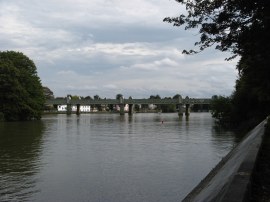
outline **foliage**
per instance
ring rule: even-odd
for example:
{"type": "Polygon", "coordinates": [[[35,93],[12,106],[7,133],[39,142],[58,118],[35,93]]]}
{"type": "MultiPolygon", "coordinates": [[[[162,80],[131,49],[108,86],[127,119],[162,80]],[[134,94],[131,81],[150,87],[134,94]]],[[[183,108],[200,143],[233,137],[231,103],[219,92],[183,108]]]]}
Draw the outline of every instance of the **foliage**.
{"type": "Polygon", "coordinates": [[[164,105],[161,105],[160,107],[162,111],[162,112],[166,113],[171,112],[176,112],[176,105],[172,104],[168,104],[164,105]]]}
{"type": "Polygon", "coordinates": [[[117,100],[120,100],[121,96],[122,97],[124,96],[121,94],[117,94],[116,97],[117,100]]]}
{"type": "MultiPolygon", "coordinates": [[[[102,106],[99,104],[94,104],[96,105],[91,105],[91,108],[97,108],[99,112],[100,111],[102,110],[102,106]]],[[[102,98],[98,95],[95,95],[94,98],[94,100],[99,100],[102,98]]]]}
{"type": "MultiPolygon", "coordinates": [[[[152,95],[148,98],[151,99],[161,99],[160,95],[156,94],[158,95],[152,95]]],[[[157,104],[156,106],[157,106],[156,110],[161,110],[161,105],[157,104]]]]}
{"type": "Polygon", "coordinates": [[[100,100],[101,99],[99,95],[95,95],[94,98],[94,100],[100,100]]]}
{"type": "MultiPolygon", "coordinates": [[[[265,21],[269,21],[269,2],[264,0],[247,0],[243,1],[219,0],[215,0],[211,1],[207,0],[175,0],[185,6],[188,14],[182,14],[177,17],[167,17],[163,20],[166,22],[173,23],[174,26],[180,26],[185,25],[186,30],[197,28],[199,28],[200,40],[194,44],[199,46],[199,51],[201,51],[215,44],[215,48],[222,51],[231,51],[234,57],[242,54],[244,50],[243,43],[246,39],[246,35],[255,27],[262,27],[265,21]]],[[[184,50],[183,52],[188,54],[197,53],[198,51],[192,50],[188,51],[184,50]]]]}
{"type": "Polygon", "coordinates": [[[158,95],[152,95],[148,98],[151,99],[160,99],[162,98],[158,95]]]}
{"type": "Polygon", "coordinates": [[[191,110],[195,112],[208,111],[209,111],[209,106],[210,108],[209,104],[194,104],[191,106],[191,110]]]}
{"type": "Polygon", "coordinates": [[[76,100],[80,100],[81,98],[82,97],[77,95],[73,95],[72,94],[71,99],[76,100]]]}
{"type": "Polygon", "coordinates": [[[177,94],[173,96],[173,99],[182,99],[182,96],[179,94],[177,94]]]}
{"type": "Polygon", "coordinates": [[[94,99],[90,96],[87,96],[83,99],[92,100],[94,99]]]}
{"type": "Polygon", "coordinates": [[[220,123],[224,123],[229,121],[228,120],[230,119],[232,105],[231,102],[231,97],[217,96],[216,95],[212,97],[211,104],[212,111],[211,112],[213,117],[217,119],[220,123]]]}
{"type": "Polygon", "coordinates": [[[108,107],[109,112],[110,111],[114,111],[114,105],[113,104],[109,104],[108,107]]]}
{"type": "Polygon", "coordinates": [[[140,105],[136,104],[135,103],[134,110],[134,111],[139,112],[140,110],[140,105]]]}
{"type": "Polygon", "coordinates": [[[199,50],[182,51],[187,54],[194,54],[214,45],[217,50],[224,51],[229,51],[233,54],[229,59],[240,56],[240,60],[236,68],[239,73],[239,77],[236,83],[234,91],[229,99],[220,97],[214,101],[219,102],[221,106],[230,100],[230,108],[227,104],[225,108],[219,108],[219,105],[213,105],[214,116],[219,119],[228,120],[240,123],[242,122],[251,121],[255,124],[266,117],[270,112],[270,48],[270,5],[269,1],[261,0],[247,0],[243,1],[219,0],[215,0],[211,1],[207,0],[175,0],[186,7],[187,13],[182,14],[178,17],[168,17],[163,20],[174,24],[174,26],[185,26],[186,31],[193,28],[198,29],[200,37],[199,41],[195,43],[199,50]]]}
{"type": "Polygon", "coordinates": [[[33,61],[26,56],[22,53],[12,51],[8,51],[4,52],[0,52],[0,112],[4,113],[5,120],[9,121],[20,120],[40,119],[43,108],[45,99],[44,98],[43,89],[39,78],[37,74],[36,67],[33,61]]]}
{"type": "Polygon", "coordinates": [[[47,87],[43,87],[43,91],[45,99],[49,100],[47,99],[53,99],[54,97],[54,93],[47,87]]]}

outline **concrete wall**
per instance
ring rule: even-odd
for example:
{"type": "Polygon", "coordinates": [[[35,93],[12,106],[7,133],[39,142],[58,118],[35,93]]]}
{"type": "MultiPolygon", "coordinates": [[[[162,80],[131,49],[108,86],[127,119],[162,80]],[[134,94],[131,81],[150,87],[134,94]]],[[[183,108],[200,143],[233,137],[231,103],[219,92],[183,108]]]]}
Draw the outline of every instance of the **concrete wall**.
{"type": "Polygon", "coordinates": [[[261,123],[245,136],[243,140],[225,157],[223,159],[199,184],[186,196],[183,202],[199,202],[203,201],[208,202],[236,202],[245,201],[248,194],[252,172],[254,168],[259,150],[262,142],[266,121],[266,120],[261,123]]]}

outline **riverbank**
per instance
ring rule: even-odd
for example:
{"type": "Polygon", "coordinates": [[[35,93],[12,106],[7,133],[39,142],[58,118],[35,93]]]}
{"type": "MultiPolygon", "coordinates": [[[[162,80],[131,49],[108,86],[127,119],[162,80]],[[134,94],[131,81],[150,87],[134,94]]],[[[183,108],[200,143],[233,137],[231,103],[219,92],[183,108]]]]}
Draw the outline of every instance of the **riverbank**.
{"type": "MultiPolygon", "coordinates": [[[[265,127],[266,121],[262,121],[262,122],[249,132],[237,146],[229,153],[223,159],[202,181],[202,182],[189,193],[183,201],[218,201],[231,202],[250,201],[251,195],[251,187],[253,184],[254,171],[257,165],[258,161],[258,157],[262,147],[264,141],[265,127]]],[[[258,186],[258,190],[260,190],[262,186],[258,186]]],[[[262,173],[263,179],[265,177],[262,173]]],[[[255,202],[259,200],[254,199],[255,202]]]]}
{"type": "Polygon", "coordinates": [[[251,200],[249,201],[256,202],[269,202],[270,200],[270,122],[268,119],[268,123],[265,131],[265,135],[259,155],[257,160],[256,167],[253,174],[253,180],[251,188],[251,200]]]}

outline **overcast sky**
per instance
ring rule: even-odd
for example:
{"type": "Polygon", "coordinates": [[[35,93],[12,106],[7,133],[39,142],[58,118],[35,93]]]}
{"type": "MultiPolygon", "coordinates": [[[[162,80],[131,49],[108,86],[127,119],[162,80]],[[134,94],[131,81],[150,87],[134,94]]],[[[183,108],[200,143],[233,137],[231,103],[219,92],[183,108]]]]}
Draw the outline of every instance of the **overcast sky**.
{"type": "Polygon", "coordinates": [[[114,98],[116,94],[121,93],[126,97],[143,98],[158,94],[162,97],[178,94],[191,97],[210,97],[215,94],[222,95],[228,95],[232,93],[237,75],[235,68],[237,60],[229,62],[224,60],[228,54],[213,50],[208,50],[198,55],[188,56],[182,54],[182,49],[192,49],[199,36],[195,31],[186,31],[163,22],[163,18],[169,16],[176,16],[185,11],[175,0],[72,0],[0,0],[0,51],[13,50],[22,52],[34,61],[43,86],[47,86],[53,91],[55,96],[64,96],[68,94],[86,96],[93,96],[97,94],[101,97],[114,98]]]}

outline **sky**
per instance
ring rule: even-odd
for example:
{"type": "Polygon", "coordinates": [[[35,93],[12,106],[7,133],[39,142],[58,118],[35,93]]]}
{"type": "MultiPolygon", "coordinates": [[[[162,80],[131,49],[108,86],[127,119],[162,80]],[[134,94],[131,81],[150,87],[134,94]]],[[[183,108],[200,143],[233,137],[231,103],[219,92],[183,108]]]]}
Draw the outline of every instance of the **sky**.
{"type": "Polygon", "coordinates": [[[196,30],[186,31],[182,28],[176,27],[162,21],[166,17],[173,17],[185,13],[185,9],[174,0],[131,0],[48,0],[44,1],[32,0],[0,0],[0,51],[12,50],[22,52],[35,62],[37,72],[43,86],[49,87],[54,93],[55,97],[62,97],[68,94],[82,96],[91,96],[98,95],[102,98],[114,98],[119,93],[127,97],[131,96],[135,98],[148,98],[152,95],[159,95],[163,97],[172,97],[176,94],[180,94],[184,97],[188,96],[194,98],[207,98],[213,95],[222,95],[227,96],[232,93],[237,77],[237,72],[235,68],[238,60],[224,61],[230,54],[211,49],[192,56],[183,55],[181,50],[192,49],[199,36],[196,30]]]}

